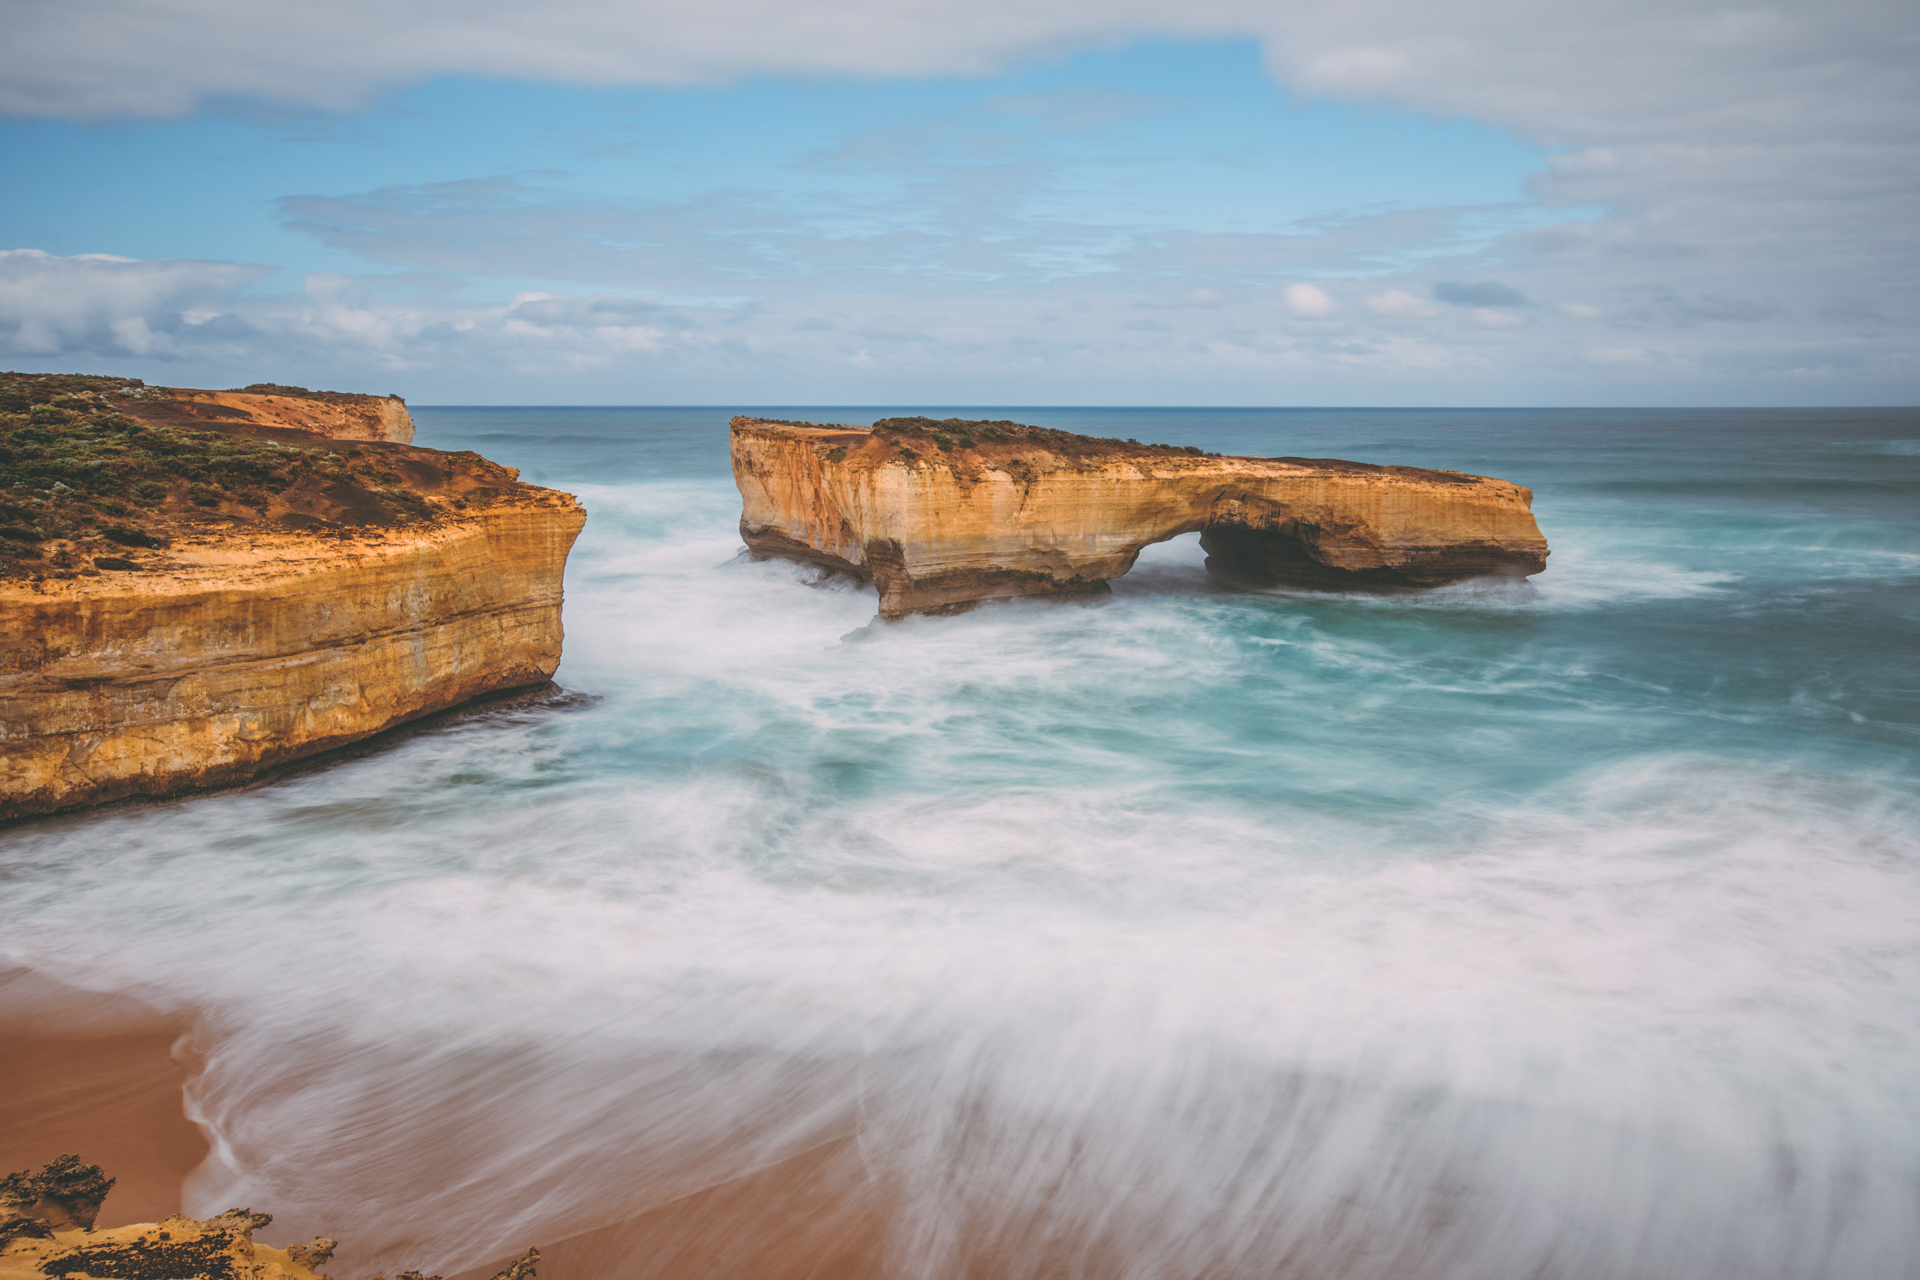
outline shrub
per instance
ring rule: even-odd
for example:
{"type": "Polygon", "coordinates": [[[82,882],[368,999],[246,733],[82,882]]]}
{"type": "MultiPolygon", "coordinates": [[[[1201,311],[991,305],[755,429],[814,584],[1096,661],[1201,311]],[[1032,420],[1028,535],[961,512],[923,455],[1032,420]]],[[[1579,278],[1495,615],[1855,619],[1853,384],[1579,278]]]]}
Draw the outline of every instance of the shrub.
{"type": "Polygon", "coordinates": [[[110,541],[123,546],[149,548],[157,548],[164,545],[162,541],[135,527],[118,525],[109,525],[101,529],[101,535],[110,541]]]}

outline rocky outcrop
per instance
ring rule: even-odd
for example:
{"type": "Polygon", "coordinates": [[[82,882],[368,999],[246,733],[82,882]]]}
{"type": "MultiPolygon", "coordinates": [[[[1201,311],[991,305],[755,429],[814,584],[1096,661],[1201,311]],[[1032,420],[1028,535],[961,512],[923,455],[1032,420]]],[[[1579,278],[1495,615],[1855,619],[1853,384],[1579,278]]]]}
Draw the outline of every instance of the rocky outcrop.
{"type": "Polygon", "coordinates": [[[239,782],[268,768],[354,742],[482,695],[546,682],[560,661],[562,578],[566,556],[586,517],[572,496],[518,482],[517,473],[469,453],[447,453],[395,443],[330,441],[296,429],[259,424],[192,430],[126,414],[109,400],[66,392],[0,438],[0,692],[0,819],[239,782]]]}
{"type": "MultiPolygon", "coordinates": [[[[330,1280],[319,1269],[329,1263],[339,1243],[326,1237],[280,1249],[253,1240],[253,1233],[272,1224],[272,1215],[238,1207],[203,1221],[177,1214],[162,1221],[94,1231],[92,1224],[100,1201],[96,1197],[81,1217],[73,1214],[58,1193],[58,1181],[78,1173],[100,1184],[100,1197],[112,1184],[97,1166],[80,1166],[77,1157],[66,1156],[37,1177],[23,1171],[0,1180],[0,1280],[116,1278],[120,1280],[330,1280]],[[48,1183],[56,1184],[52,1196],[44,1192],[48,1183]]],[[[540,1251],[531,1249],[492,1280],[534,1280],[540,1251]]],[[[394,1280],[441,1280],[409,1270],[394,1280]]]]}
{"type": "Polygon", "coordinates": [[[570,496],[527,487],[484,508],[418,529],[363,528],[319,535],[292,531],[174,539],[163,554],[147,553],[145,571],[59,581],[0,583],[0,607],[10,624],[0,643],[0,695],[8,708],[0,730],[0,818],[41,813],[140,794],[161,795],[241,781],[272,766],[344,745],[487,693],[546,682],[561,656],[561,586],[565,557],[585,515],[570,496]]]}
{"type": "Polygon", "coordinates": [[[1425,587],[1490,575],[1526,576],[1542,571],[1549,551],[1530,511],[1531,491],[1506,481],[1454,472],[1305,458],[1222,457],[1188,449],[1086,437],[1010,423],[886,419],[870,427],[776,422],[742,417],[732,420],[732,466],[743,500],[741,535],[753,553],[801,559],[874,581],[883,618],[956,611],[990,599],[1098,591],[1131,568],[1143,547],[1197,529],[1215,574],[1246,581],[1341,589],[1388,590],[1425,587]]]}
{"type": "Polygon", "coordinates": [[[98,1166],[82,1165],[76,1155],[64,1155],[47,1164],[38,1175],[23,1170],[0,1178],[0,1244],[18,1235],[40,1235],[51,1229],[67,1227],[91,1228],[116,1179],[106,1177],[98,1166]]]}

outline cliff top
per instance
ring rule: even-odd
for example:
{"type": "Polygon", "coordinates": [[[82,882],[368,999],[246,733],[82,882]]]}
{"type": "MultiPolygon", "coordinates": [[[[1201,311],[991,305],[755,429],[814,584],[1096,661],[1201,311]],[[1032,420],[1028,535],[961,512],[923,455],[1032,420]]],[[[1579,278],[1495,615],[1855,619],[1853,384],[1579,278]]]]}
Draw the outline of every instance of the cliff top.
{"type": "Polygon", "coordinates": [[[290,385],[270,383],[255,383],[244,387],[229,389],[231,393],[263,395],[303,399],[338,404],[356,404],[372,399],[383,399],[404,402],[403,398],[395,394],[378,397],[360,393],[350,393],[331,391],[318,391],[290,385]]]}
{"type": "Polygon", "coordinates": [[[866,426],[738,417],[732,420],[733,429],[774,428],[790,433],[812,435],[839,454],[831,460],[842,461],[858,452],[870,465],[895,460],[911,465],[937,461],[970,472],[984,463],[1030,465],[1038,457],[1072,466],[1136,459],[1161,464],[1191,459],[1212,464],[1250,464],[1355,474],[1368,474],[1447,485],[1474,484],[1484,478],[1463,473],[1402,466],[1385,466],[1339,459],[1280,456],[1224,455],[1194,447],[1085,435],[1006,420],[934,419],[918,416],[880,419],[866,426]]]}
{"type": "MultiPolygon", "coordinates": [[[[428,526],[531,490],[514,472],[470,452],[449,453],[381,440],[333,438],[316,430],[274,425],[275,415],[259,393],[217,393],[149,387],[135,379],[0,373],[0,580],[59,578],[161,567],[175,538],[295,532],[336,534],[373,527],[428,526]],[[254,407],[238,408],[219,402],[236,398],[254,407]]],[[[379,405],[391,399],[324,393],[323,408],[344,400],[379,405]]]]}

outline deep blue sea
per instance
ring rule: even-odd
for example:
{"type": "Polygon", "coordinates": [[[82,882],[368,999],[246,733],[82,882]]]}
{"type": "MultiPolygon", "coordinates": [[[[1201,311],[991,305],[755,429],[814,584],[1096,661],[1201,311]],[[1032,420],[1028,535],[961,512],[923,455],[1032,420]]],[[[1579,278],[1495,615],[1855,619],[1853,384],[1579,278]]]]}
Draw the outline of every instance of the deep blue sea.
{"type": "MultiPolygon", "coordinates": [[[[1457,411],[936,408],[932,410],[1248,454],[1323,456],[1480,472],[1529,486],[1553,556],[1540,577],[1389,597],[1232,589],[1208,581],[1195,535],[1153,547],[1101,604],[1020,602],[882,627],[871,590],[741,554],[724,408],[418,408],[419,444],[477,451],[581,497],[591,515],[568,569],[563,701],[456,717],[356,757],[238,792],[49,821],[0,833],[0,959],[202,1011],[209,1057],[192,1105],[218,1141],[189,1207],[272,1206],[289,1232],[347,1238],[342,1265],[453,1268],[598,1225],[849,1137],[865,1176],[887,1187],[890,1276],[1303,1277],[1336,1280],[1909,1280],[1920,1251],[1920,410],[1457,411]]],[[[755,408],[756,414],[859,423],[928,406],[755,408]]]]}

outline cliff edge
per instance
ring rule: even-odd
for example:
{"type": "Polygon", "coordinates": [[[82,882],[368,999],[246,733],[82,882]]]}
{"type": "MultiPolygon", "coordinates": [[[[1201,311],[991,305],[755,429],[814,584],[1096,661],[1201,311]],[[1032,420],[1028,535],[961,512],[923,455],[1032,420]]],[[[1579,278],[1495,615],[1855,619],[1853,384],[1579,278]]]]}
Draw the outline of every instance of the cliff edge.
{"type": "Polygon", "coordinates": [[[334,439],[411,443],[415,427],[403,399],[396,395],[381,396],[323,391],[276,384],[256,384],[242,389],[223,391],[149,387],[145,396],[122,401],[123,410],[151,421],[210,421],[226,424],[251,423],[308,431],[334,439]]]}
{"type": "Polygon", "coordinates": [[[516,472],[469,452],[449,453],[383,440],[344,440],[267,420],[266,414],[183,423],[176,395],[131,404],[159,410],[134,414],[125,393],[124,380],[0,376],[0,651],[0,819],[239,782],[269,767],[338,747],[488,693],[544,683],[560,661],[563,565],[586,516],[572,496],[520,482],[516,472]]]}
{"type": "Polygon", "coordinates": [[[1305,458],[1220,457],[1194,449],[1088,437],[1015,423],[906,418],[881,420],[871,427],[783,422],[741,417],[731,423],[733,471],[743,499],[741,537],[755,554],[796,558],[872,580],[880,592],[881,618],[956,611],[990,599],[1098,591],[1130,569],[1144,546],[1200,530],[1210,572],[1238,580],[1334,589],[1392,590],[1433,586],[1475,577],[1539,573],[1550,553],[1530,511],[1531,491],[1506,481],[1454,472],[1305,458]]]}

